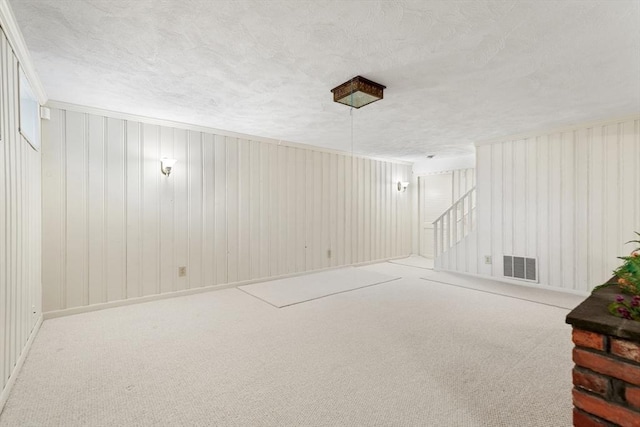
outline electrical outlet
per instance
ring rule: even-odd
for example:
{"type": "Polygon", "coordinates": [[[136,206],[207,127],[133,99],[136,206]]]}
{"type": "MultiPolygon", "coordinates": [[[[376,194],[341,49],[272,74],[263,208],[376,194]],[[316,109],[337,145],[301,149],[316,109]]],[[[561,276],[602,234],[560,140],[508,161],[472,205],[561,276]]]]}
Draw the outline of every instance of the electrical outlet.
{"type": "Polygon", "coordinates": [[[492,256],[488,255],[486,255],[485,254],[484,259],[485,264],[492,264],[492,256]]]}
{"type": "Polygon", "coordinates": [[[327,252],[327,257],[330,259],[332,255],[332,253],[331,249],[328,249],[327,252]]]}
{"type": "Polygon", "coordinates": [[[182,266],[178,268],[178,276],[181,277],[185,277],[187,274],[187,270],[186,266],[182,266]]]}

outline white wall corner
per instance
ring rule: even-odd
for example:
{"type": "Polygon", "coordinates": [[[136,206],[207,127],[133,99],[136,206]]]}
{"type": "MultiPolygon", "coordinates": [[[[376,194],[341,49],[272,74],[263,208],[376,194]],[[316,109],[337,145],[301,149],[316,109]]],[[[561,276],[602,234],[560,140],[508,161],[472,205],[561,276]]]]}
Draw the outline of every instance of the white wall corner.
{"type": "Polygon", "coordinates": [[[419,254],[419,242],[418,235],[420,229],[419,214],[419,198],[418,177],[412,166],[412,173],[410,179],[410,184],[409,188],[410,190],[411,212],[411,254],[419,254]]]}
{"type": "Polygon", "coordinates": [[[0,415],[1,415],[17,377],[20,372],[35,339],[43,322],[44,318],[43,314],[40,314],[35,324],[19,357],[11,371],[9,378],[4,388],[0,392],[0,415]]]}
{"type": "Polygon", "coordinates": [[[476,167],[476,157],[475,153],[470,153],[465,155],[441,158],[425,159],[414,162],[413,168],[413,172],[415,176],[425,175],[428,174],[461,169],[472,169],[476,167]]]}
{"type": "Polygon", "coordinates": [[[18,60],[34,91],[40,105],[44,105],[48,100],[44,87],[39,77],[36,72],[30,53],[27,47],[21,31],[18,25],[12,10],[7,0],[0,0],[0,26],[5,33],[13,49],[18,60]]]}

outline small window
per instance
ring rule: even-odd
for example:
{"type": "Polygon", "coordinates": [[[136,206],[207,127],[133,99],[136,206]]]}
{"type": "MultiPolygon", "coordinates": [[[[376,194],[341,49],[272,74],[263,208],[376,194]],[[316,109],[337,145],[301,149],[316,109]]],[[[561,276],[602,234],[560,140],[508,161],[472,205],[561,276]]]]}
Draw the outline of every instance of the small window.
{"type": "Polygon", "coordinates": [[[19,88],[20,118],[19,129],[21,134],[35,150],[40,151],[40,118],[39,103],[25,74],[21,67],[19,67],[19,88]]]}

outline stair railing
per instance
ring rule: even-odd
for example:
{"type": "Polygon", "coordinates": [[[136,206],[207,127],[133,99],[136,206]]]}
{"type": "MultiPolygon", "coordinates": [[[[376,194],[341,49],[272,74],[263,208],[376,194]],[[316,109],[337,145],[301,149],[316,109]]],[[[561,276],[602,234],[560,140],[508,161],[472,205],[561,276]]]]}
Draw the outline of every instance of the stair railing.
{"type": "Polygon", "coordinates": [[[434,230],[434,253],[436,258],[446,252],[476,228],[476,187],[473,187],[456,201],[437,219],[433,222],[434,230]]]}

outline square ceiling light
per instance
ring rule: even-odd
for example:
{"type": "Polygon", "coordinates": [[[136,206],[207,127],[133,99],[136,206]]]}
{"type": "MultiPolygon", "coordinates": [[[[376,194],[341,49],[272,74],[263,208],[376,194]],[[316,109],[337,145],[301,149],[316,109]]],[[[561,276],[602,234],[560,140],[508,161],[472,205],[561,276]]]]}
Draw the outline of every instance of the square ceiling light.
{"type": "Polygon", "coordinates": [[[360,76],[357,76],[331,90],[334,96],[334,101],[357,109],[383,98],[383,90],[387,87],[369,80],[360,76]]]}

